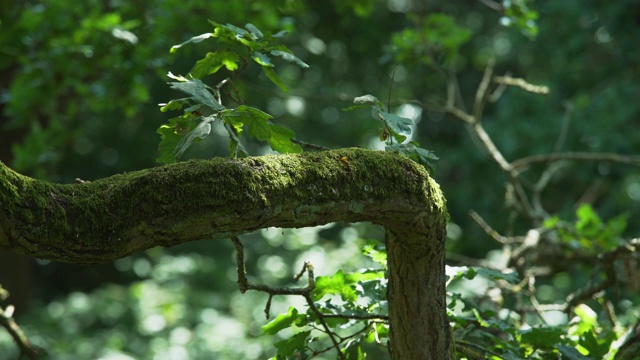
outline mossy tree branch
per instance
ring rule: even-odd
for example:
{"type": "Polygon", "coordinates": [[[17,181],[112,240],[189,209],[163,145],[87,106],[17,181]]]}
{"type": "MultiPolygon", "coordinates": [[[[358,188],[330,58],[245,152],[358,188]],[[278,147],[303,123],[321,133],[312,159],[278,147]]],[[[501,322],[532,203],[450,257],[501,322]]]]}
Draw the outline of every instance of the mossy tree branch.
{"type": "Polygon", "coordinates": [[[449,342],[445,306],[444,271],[446,208],[442,192],[422,166],[398,155],[362,149],[342,149],[325,152],[232,159],[219,159],[190,161],[123,174],[85,183],[64,185],[50,183],[22,176],[0,163],[0,247],[18,253],[51,260],[75,263],[98,263],[111,261],[154,246],[170,246],[194,240],[226,238],[268,227],[293,228],[318,225],[336,221],[349,222],[369,221],[386,228],[389,259],[389,291],[392,357],[399,359],[446,359],[449,342]]]}

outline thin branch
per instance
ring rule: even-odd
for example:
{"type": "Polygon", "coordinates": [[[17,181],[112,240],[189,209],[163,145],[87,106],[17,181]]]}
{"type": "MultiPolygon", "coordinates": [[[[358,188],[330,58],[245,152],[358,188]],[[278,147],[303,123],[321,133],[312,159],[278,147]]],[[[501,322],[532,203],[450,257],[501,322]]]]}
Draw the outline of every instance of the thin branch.
{"type": "Polygon", "coordinates": [[[491,9],[497,11],[501,13],[504,11],[503,5],[495,1],[489,0],[477,0],[481,3],[491,9]]]}
{"type": "Polygon", "coordinates": [[[238,282],[241,293],[243,293],[247,290],[254,290],[268,293],[269,297],[265,309],[265,313],[269,319],[269,311],[271,304],[272,297],[276,295],[299,295],[305,298],[309,307],[317,317],[325,332],[327,334],[338,354],[338,359],[344,359],[344,355],[340,350],[340,346],[333,333],[324,319],[325,315],[319,311],[310,295],[315,287],[315,278],[313,265],[308,260],[304,264],[301,273],[295,276],[295,281],[299,280],[303,273],[307,271],[309,282],[307,288],[275,288],[264,285],[250,283],[246,277],[246,266],[244,262],[244,249],[239,237],[232,237],[231,240],[233,242],[236,252],[238,278],[238,282]]]}
{"type": "Polygon", "coordinates": [[[387,111],[391,111],[391,97],[394,83],[396,67],[394,65],[391,76],[391,81],[388,96],[387,107],[387,111]]]}
{"type": "Polygon", "coordinates": [[[17,324],[13,318],[13,306],[9,306],[4,309],[0,306],[0,326],[4,327],[15,342],[20,350],[20,359],[24,356],[30,359],[38,359],[40,356],[40,350],[33,346],[29,340],[17,324]]]}
{"type": "Polygon", "coordinates": [[[468,213],[474,221],[485,231],[485,233],[491,237],[499,243],[504,244],[513,244],[519,241],[516,239],[500,235],[497,231],[495,231],[476,211],[472,210],[468,213]]]}
{"type": "Polygon", "coordinates": [[[534,85],[529,83],[525,80],[521,78],[513,78],[509,76],[498,76],[493,79],[497,83],[519,87],[524,90],[533,93],[538,94],[545,95],[549,93],[549,87],[545,86],[534,85]]]}
{"type": "Polygon", "coordinates": [[[473,109],[473,115],[478,123],[482,117],[485,100],[489,85],[491,81],[491,77],[495,63],[495,59],[491,58],[486,66],[482,81],[478,87],[475,98],[473,109]]]}
{"type": "Polygon", "coordinates": [[[558,138],[555,143],[553,152],[556,153],[560,152],[566,140],[569,128],[569,125],[571,121],[571,115],[573,111],[573,104],[567,101],[564,105],[565,105],[565,115],[564,113],[562,124],[558,138]]]}

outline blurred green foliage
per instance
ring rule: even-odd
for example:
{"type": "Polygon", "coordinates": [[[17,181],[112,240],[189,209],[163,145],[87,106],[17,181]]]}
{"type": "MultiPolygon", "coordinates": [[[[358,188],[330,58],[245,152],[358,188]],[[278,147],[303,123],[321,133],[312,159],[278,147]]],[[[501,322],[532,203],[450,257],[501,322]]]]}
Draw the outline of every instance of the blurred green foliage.
{"type": "MultiPolygon", "coordinates": [[[[503,249],[469,219],[468,210],[476,210],[492,227],[507,235],[521,235],[531,228],[529,219],[512,215],[504,176],[462,124],[441,111],[447,96],[447,74],[455,74],[461,92],[455,98],[470,109],[485,66],[494,57],[497,75],[509,74],[552,89],[546,97],[507,87],[498,102],[486,104],[483,121],[488,133],[508,160],[557,151],[602,151],[629,154],[639,153],[640,47],[640,5],[635,1],[608,2],[603,0],[468,2],[431,1],[428,7],[408,0],[308,2],[281,0],[86,2],[59,0],[0,4],[0,96],[2,136],[0,159],[27,175],[67,183],[76,178],[94,179],[129,170],[153,166],[158,153],[156,129],[169,121],[173,131],[188,133],[195,128],[191,118],[162,118],[156,104],[178,96],[166,84],[168,71],[207,78],[209,87],[220,83],[243,62],[212,42],[201,42],[170,53],[171,46],[212,30],[208,18],[226,24],[253,24],[264,33],[290,30],[283,43],[309,68],[304,70],[294,63],[277,63],[280,82],[290,90],[286,94],[275,89],[261,66],[248,68],[237,76],[236,96],[294,132],[297,138],[329,147],[384,147],[380,140],[385,129],[373,124],[367,111],[342,112],[364,93],[388,103],[387,114],[412,120],[410,130],[401,134],[440,155],[436,177],[446,195],[451,218],[447,248],[452,257],[473,257],[490,266],[499,262],[503,249]]],[[[259,359],[306,346],[309,338],[322,336],[305,328],[279,328],[274,337],[263,335],[265,294],[238,294],[231,244],[203,241],[168,249],[154,249],[104,267],[78,267],[40,262],[32,265],[37,275],[31,309],[17,318],[32,342],[48,350],[50,358],[141,359],[186,358],[259,359]]],[[[558,310],[536,316],[508,311],[520,301],[530,302],[530,295],[497,296],[505,283],[516,286],[526,273],[500,274],[481,267],[450,268],[449,309],[460,351],[478,351],[472,344],[484,346],[506,358],[602,358],[611,354],[612,345],[637,321],[640,285],[630,282],[638,263],[629,262],[619,268],[620,282],[604,289],[602,296],[577,306],[571,319],[558,310]]],[[[578,262],[580,257],[610,251],[640,230],[636,217],[640,209],[640,179],[635,168],[608,162],[561,162],[550,177],[540,200],[550,215],[540,231],[558,231],[552,241],[574,260],[558,263],[549,276],[538,279],[536,299],[547,304],[556,304],[605,275],[599,264],[578,262]]],[[[260,282],[284,287],[305,260],[311,259],[320,278],[323,307],[332,311],[372,311],[367,299],[378,300],[382,279],[351,279],[347,274],[363,274],[359,269],[384,268],[384,250],[374,244],[383,237],[380,230],[367,224],[335,225],[297,230],[270,229],[246,236],[248,272],[260,282]],[[372,259],[358,254],[363,246],[372,259]]],[[[385,349],[375,343],[386,336],[384,324],[377,324],[344,349],[354,358],[383,358],[385,349]]],[[[227,156],[229,143],[208,137],[184,149],[183,157],[227,156]]],[[[275,298],[271,314],[292,313],[311,321],[299,299],[275,298]]],[[[8,335],[0,331],[0,354],[18,354],[8,335]]],[[[257,155],[268,151],[262,142],[247,142],[245,152],[257,155]]],[[[525,175],[534,180],[544,172],[544,166],[532,166],[525,175]]],[[[227,137],[224,126],[212,125],[210,132],[227,137]]],[[[167,103],[166,110],[180,108],[177,103],[167,103]]],[[[415,151],[416,159],[433,155],[415,151]]],[[[335,358],[330,351],[315,358],[335,358]]],[[[181,140],[175,137],[169,147],[174,149],[181,140]]],[[[260,55],[253,60],[268,64],[260,55]]]]}

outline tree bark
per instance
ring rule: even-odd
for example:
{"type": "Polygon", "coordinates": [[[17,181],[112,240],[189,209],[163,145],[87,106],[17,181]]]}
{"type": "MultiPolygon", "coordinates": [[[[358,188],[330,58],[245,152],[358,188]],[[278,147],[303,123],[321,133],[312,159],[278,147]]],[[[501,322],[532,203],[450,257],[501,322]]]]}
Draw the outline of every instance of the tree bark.
{"type": "Polygon", "coordinates": [[[190,161],[133,172],[81,184],[54,184],[25,177],[13,171],[0,162],[0,247],[16,253],[57,261],[76,263],[98,263],[111,261],[154,246],[170,246],[193,240],[226,238],[268,227],[290,228],[312,226],[338,221],[347,222],[369,221],[385,227],[388,258],[391,356],[395,359],[447,359],[450,342],[445,307],[445,279],[444,271],[446,210],[444,198],[439,188],[421,165],[396,154],[360,149],[342,149],[327,152],[269,156],[238,159],[218,159],[190,161]]]}

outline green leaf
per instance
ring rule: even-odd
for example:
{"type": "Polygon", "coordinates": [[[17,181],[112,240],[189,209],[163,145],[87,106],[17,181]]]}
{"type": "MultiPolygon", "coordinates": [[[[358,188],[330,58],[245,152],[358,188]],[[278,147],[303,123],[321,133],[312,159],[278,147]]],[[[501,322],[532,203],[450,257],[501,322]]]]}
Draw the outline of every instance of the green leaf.
{"type": "Polygon", "coordinates": [[[174,153],[175,149],[183,137],[195,127],[195,120],[193,116],[179,116],[169,120],[169,124],[161,125],[156,132],[161,135],[161,140],[158,147],[159,155],[155,160],[159,163],[166,163],[164,164],[174,163],[176,160],[174,153]]]}
{"type": "Polygon", "coordinates": [[[268,141],[272,149],[281,153],[300,153],[303,151],[301,147],[291,141],[295,135],[293,131],[286,128],[275,125],[270,124],[271,132],[271,136],[268,141]]]}
{"type": "Polygon", "coordinates": [[[584,236],[589,236],[591,237],[597,235],[598,232],[603,224],[600,218],[589,204],[583,204],[577,209],[576,214],[578,220],[576,223],[576,231],[584,236]]]}
{"type": "Polygon", "coordinates": [[[257,27],[250,23],[247,23],[245,26],[246,29],[249,30],[249,31],[254,39],[261,39],[265,36],[263,34],[257,27]]]}
{"type": "Polygon", "coordinates": [[[232,131],[234,130],[229,127],[234,126],[227,123],[223,124],[229,135],[229,142],[228,146],[230,153],[230,157],[234,158],[239,157],[244,157],[248,156],[248,153],[240,141],[237,134],[239,134],[242,126],[242,123],[240,126],[240,130],[232,131]]]}
{"type": "Polygon", "coordinates": [[[471,280],[479,275],[488,278],[493,281],[498,280],[503,280],[508,282],[514,284],[519,282],[519,278],[518,273],[514,271],[507,273],[503,273],[499,271],[491,269],[483,268],[472,268],[462,267],[452,278],[452,280],[463,279],[471,280]]]}
{"type": "Polygon", "coordinates": [[[364,360],[366,357],[361,345],[360,338],[355,341],[350,341],[346,346],[343,351],[346,360],[364,360]]]}
{"type": "Polygon", "coordinates": [[[187,44],[192,43],[198,43],[209,38],[214,36],[214,34],[212,33],[206,33],[196,36],[195,36],[184,42],[180,44],[172,46],[171,50],[170,48],[170,53],[174,53],[181,47],[187,44]]]}
{"type": "Polygon", "coordinates": [[[162,112],[166,112],[172,110],[177,110],[181,109],[184,105],[188,104],[188,102],[186,98],[182,98],[184,99],[175,99],[168,102],[170,103],[163,104],[159,104],[160,107],[161,105],[160,111],[162,112]]]}
{"type": "Polygon", "coordinates": [[[578,342],[580,346],[584,347],[588,351],[591,358],[598,359],[603,359],[608,352],[612,342],[616,340],[617,336],[613,330],[606,330],[599,334],[596,334],[593,330],[584,333],[580,338],[578,342]]]}
{"type": "Polygon", "coordinates": [[[362,252],[364,255],[370,258],[375,262],[380,264],[386,268],[387,264],[387,256],[386,249],[381,248],[380,249],[376,243],[369,243],[363,247],[362,252]]]}
{"type": "Polygon", "coordinates": [[[284,92],[287,92],[288,90],[286,86],[271,67],[267,66],[262,66],[262,68],[266,76],[284,92]]]}
{"type": "Polygon", "coordinates": [[[271,35],[271,37],[279,39],[283,38],[290,32],[286,30],[282,30],[275,34],[271,35]]]}
{"type": "Polygon", "coordinates": [[[331,294],[336,294],[341,295],[342,300],[349,301],[353,301],[357,300],[357,294],[353,285],[347,281],[344,273],[340,270],[331,277],[325,276],[321,276],[316,279],[316,288],[312,291],[311,296],[314,301],[320,300],[324,295],[331,294]]]}
{"type": "Polygon", "coordinates": [[[267,141],[271,138],[273,133],[271,127],[268,123],[268,119],[273,118],[268,114],[263,112],[255,108],[245,106],[241,105],[238,109],[244,107],[246,112],[249,116],[244,120],[248,133],[251,137],[261,141],[267,141]]]}
{"type": "Polygon", "coordinates": [[[222,105],[218,104],[218,103],[213,96],[209,91],[207,86],[203,82],[198,79],[185,79],[185,81],[175,82],[169,82],[171,88],[184,92],[190,95],[192,99],[199,103],[209,107],[215,112],[217,112],[225,109],[222,105]]]}
{"type": "Polygon", "coordinates": [[[595,360],[592,358],[584,355],[579,352],[576,348],[567,346],[565,345],[557,345],[557,350],[563,355],[563,359],[572,360],[595,360]]]}
{"type": "Polygon", "coordinates": [[[380,112],[376,112],[378,117],[386,124],[394,137],[399,143],[403,142],[411,133],[411,129],[410,125],[414,122],[410,119],[398,116],[397,115],[382,111],[378,111],[380,112]]]}
{"type": "Polygon", "coordinates": [[[225,122],[226,121],[232,124],[239,133],[241,130],[243,125],[246,125],[249,135],[253,138],[262,141],[268,141],[272,136],[272,132],[271,127],[268,121],[272,116],[258,109],[244,105],[240,105],[238,108],[221,112],[221,116],[225,122]]]}
{"type": "Polygon", "coordinates": [[[534,328],[518,331],[520,337],[520,341],[524,343],[529,344],[535,348],[548,349],[553,348],[557,344],[561,342],[562,338],[565,334],[565,329],[561,327],[546,327],[542,328],[534,328]]]}
{"type": "Polygon", "coordinates": [[[210,134],[211,128],[211,124],[215,119],[215,117],[206,117],[190,132],[183,138],[180,141],[176,146],[174,152],[175,159],[179,159],[186,150],[191,146],[194,141],[198,141],[205,138],[210,134]]]}
{"type": "Polygon", "coordinates": [[[354,100],[354,104],[359,105],[365,105],[376,106],[380,108],[380,109],[384,109],[384,104],[380,101],[374,96],[369,94],[358,97],[357,96],[354,100]]]}
{"type": "Polygon", "coordinates": [[[307,68],[310,66],[309,65],[305,63],[300,59],[291,53],[279,50],[273,50],[269,53],[274,56],[278,56],[287,61],[295,63],[299,66],[303,68],[307,68]]]}
{"type": "Polygon", "coordinates": [[[485,268],[479,268],[476,270],[479,275],[484,276],[492,280],[503,280],[508,282],[512,284],[516,284],[520,281],[518,272],[514,271],[508,273],[504,273],[496,270],[485,268]]]}
{"type": "Polygon", "coordinates": [[[406,144],[400,144],[390,145],[386,146],[385,151],[395,151],[409,158],[426,167],[431,172],[435,171],[434,165],[431,162],[439,159],[433,151],[422,148],[416,145],[419,143],[413,141],[406,144]]]}
{"type": "Polygon", "coordinates": [[[262,333],[268,335],[273,335],[277,333],[281,330],[290,327],[297,321],[299,317],[305,317],[305,314],[299,314],[297,309],[293,307],[289,307],[287,314],[280,314],[273,320],[267,324],[262,327],[262,333]]]}
{"type": "Polygon", "coordinates": [[[288,339],[281,341],[275,343],[274,345],[278,350],[278,355],[288,358],[296,352],[302,351],[306,348],[307,340],[311,332],[312,331],[304,331],[294,335],[288,339]]]}
{"type": "Polygon", "coordinates": [[[224,65],[228,71],[233,71],[238,68],[238,64],[241,60],[240,56],[236,53],[228,50],[220,50],[215,52],[210,52],[202,59],[196,62],[196,63],[189,73],[192,77],[200,79],[208,75],[215,73],[224,65]]]}
{"type": "Polygon", "coordinates": [[[261,52],[257,51],[256,51],[251,54],[251,58],[257,63],[264,67],[274,67],[275,65],[271,62],[271,58],[267,55],[261,52]]]}

